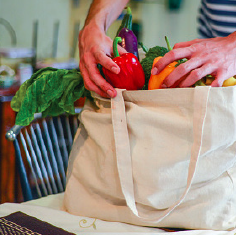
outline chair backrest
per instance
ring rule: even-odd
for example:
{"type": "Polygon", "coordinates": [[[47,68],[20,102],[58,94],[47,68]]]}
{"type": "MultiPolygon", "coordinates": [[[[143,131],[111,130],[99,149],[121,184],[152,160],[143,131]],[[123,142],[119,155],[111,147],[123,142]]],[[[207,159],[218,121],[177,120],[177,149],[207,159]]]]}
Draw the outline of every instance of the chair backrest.
{"type": "Polygon", "coordinates": [[[73,139],[79,125],[78,116],[80,109],[77,110],[77,115],[64,115],[53,117],[41,118],[37,117],[29,126],[25,127],[15,125],[11,130],[6,133],[6,138],[11,141],[12,141],[15,149],[15,153],[16,167],[19,173],[21,187],[24,201],[30,200],[53,194],[59,193],[65,191],[66,179],[66,173],[69,154],[73,143],[73,139]]]}

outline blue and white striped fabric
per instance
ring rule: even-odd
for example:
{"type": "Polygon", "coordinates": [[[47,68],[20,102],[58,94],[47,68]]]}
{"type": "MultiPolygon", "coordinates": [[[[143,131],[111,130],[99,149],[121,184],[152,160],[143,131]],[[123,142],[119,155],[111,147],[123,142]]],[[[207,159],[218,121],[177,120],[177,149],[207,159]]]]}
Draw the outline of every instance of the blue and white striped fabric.
{"type": "Polygon", "coordinates": [[[235,31],[236,31],[236,0],[202,0],[202,4],[199,13],[198,21],[199,23],[198,33],[200,38],[201,38],[224,37],[235,31]]]}

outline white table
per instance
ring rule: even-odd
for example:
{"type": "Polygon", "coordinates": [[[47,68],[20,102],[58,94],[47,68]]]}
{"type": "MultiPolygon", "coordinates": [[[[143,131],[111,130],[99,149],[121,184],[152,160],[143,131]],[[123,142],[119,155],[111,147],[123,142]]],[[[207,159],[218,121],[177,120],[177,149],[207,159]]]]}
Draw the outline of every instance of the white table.
{"type": "MultiPolygon", "coordinates": [[[[0,205],[0,217],[8,215],[15,212],[19,211],[47,222],[55,226],[76,234],[97,234],[95,235],[111,233],[114,235],[118,234],[127,235],[125,234],[132,235],[142,235],[147,234],[160,235],[164,233],[173,235],[173,232],[166,232],[162,230],[154,228],[143,227],[131,225],[115,222],[109,222],[96,219],[78,216],[73,215],[61,210],[62,206],[63,198],[63,192],[62,194],[52,195],[39,199],[19,204],[20,203],[5,203],[0,205]]],[[[175,232],[179,235],[235,235],[236,231],[220,231],[198,230],[193,231],[185,231],[175,232]]]]}

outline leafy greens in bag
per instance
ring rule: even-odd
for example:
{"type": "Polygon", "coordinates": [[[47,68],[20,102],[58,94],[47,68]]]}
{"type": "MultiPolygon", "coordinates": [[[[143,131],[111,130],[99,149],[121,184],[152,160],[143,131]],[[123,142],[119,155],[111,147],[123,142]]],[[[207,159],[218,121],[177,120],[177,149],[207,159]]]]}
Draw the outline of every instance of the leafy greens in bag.
{"type": "Polygon", "coordinates": [[[34,118],[34,113],[42,113],[42,117],[51,116],[56,116],[66,112],[70,114],[75,114],[74,102],[80,98],[85,97],[91,98],[89,91],[85,89],[82,76],[76,69],[68,70],[48,67],[40,70],[33,74],[31,78],[22,84],[16,94],[13,98],[11,102],[11,106],[14,111],[18,112],[16,118],[16,125],[26,126],[30,124],[34,118]]]}

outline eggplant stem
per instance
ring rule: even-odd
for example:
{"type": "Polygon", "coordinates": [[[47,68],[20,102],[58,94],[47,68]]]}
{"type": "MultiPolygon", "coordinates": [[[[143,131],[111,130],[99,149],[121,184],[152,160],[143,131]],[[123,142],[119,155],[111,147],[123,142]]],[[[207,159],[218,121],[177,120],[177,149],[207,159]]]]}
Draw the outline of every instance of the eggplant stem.
{"type": "Polygon", "coordinates": [[[131,8],[129,7],[126,8],[127,14],[132,14],[131,8]]]}

